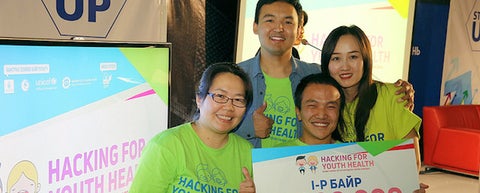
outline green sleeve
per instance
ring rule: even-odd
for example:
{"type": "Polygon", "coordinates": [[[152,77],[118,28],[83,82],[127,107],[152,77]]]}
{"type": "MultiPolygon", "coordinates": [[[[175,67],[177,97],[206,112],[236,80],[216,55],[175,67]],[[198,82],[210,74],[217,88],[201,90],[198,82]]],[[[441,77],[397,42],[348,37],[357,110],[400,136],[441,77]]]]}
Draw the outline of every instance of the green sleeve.
{"type": "Polygon", "coordinates": [[[161,139],[157,138],[150,141],[142,152],[139,164],[133,181],[129,192],[133,193],[160,192],[166,192],[172,184],[176,176],[176,167],[178,163],[174,153],[169,143],[168,137],[164,137],[161,139]]]}

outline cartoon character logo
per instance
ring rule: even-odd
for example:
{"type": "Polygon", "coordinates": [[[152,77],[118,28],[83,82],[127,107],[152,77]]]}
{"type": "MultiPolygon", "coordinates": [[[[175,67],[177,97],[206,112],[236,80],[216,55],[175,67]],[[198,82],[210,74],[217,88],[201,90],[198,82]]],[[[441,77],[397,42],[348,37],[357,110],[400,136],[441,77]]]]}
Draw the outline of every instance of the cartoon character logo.
{"type": "Polygon", "coordinates": [[[208,165],[209,164],[199,164],[196,168],[196,174],[199,180],[206,182],[213,182],[222,186],[224,186],[228,183],[227,180],[226,176],[223,171],[218,168],[216,168],[210,169],[208,165]]]}
{"type": "Polygon", "coordinates": [[[266,95],[265,99],[269,105],[268,105],[266,110],[265,111],[265,112],[269,112],[273,110],[279,113],[286,114],[290,111],[291,108],[290,107],[288,98],[284,96],[281,96],[275,99],[272,98],[271,94],[267,94],[269,95],[266,95]]]}
{"type": "Polygon", "coordinates": [[[310,167],[308,168],[310,169],[312,173],[316,173],[318,162],[319,162],[317,157],[315,156],[310,156],[307,158],[307,162],[310,167]]]}
{"type": "Polygon", "coordinates": [[[307,162],[305,158],[305,156],[297,156],[296,159],[296,165],[299,166],[299,170],[300,174],[305,174],[305,166],[307,162]]]}
{"type": "Polygon", "coordinates": [[[36,168],[33,163],[27,160],[24,160],[17,163],[11,170],[7,180],[7,193],[35,193],[39,192],[40,188],[40,184],[38,182],[38,173],[36,168]]]}

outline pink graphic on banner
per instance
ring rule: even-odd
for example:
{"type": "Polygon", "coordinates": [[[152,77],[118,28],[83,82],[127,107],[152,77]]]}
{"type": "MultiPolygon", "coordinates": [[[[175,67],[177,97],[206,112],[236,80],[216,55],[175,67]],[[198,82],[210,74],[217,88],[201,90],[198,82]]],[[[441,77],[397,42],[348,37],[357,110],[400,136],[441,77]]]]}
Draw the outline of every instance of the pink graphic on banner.
{"type": "Polygon", "coordinates": [[[143,92],[139,94],[133,96],[127,99],[127,101],[133,99],[139,98],[150,95],[155,94],[157,93],[152,89],[149,90],[144,92],[143,92]]]}

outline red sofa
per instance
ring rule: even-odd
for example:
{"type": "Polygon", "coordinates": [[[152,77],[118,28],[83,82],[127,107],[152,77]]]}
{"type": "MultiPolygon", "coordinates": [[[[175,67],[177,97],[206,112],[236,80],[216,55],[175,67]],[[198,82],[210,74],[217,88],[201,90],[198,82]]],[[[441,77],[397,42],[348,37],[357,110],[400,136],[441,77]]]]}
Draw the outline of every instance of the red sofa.
{"type": "Polygon", "coordinates": [[[423,153],[424,157],[423,161],[424,165],[470,175],[479,176],[480,156],[480,105],[452,105],[448,106],[427,106],[423,108],[423,136],[423,153]]]}

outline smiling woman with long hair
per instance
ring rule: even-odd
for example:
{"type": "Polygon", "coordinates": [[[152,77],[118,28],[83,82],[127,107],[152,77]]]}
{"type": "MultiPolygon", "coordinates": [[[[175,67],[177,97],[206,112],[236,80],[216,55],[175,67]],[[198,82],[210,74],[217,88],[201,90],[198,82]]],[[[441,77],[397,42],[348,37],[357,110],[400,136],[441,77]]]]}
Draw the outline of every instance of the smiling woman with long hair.
{"type": "Polygon", "coordinates": [[[322,51],[322,71],[328,73],[341,85],[346,97],[346,106],[344,110],[343,115],[346,125],[346,129],[340,132],[343,140],[347,142],[364,141],[377,141],[401,139],[413,138],[416,143],[417,155],[417,164],[420,168],[420,159],[418,143],[419,134],[419,130],[421,123],[421,118],[416,115],[402,103],[398,103],[395,94],[397,88],[392,83],[384,83],[372,80],[372,71],[373,65],[371,45],[365,33],[358,26],[352,25],[350,26],[340,26],[333,30],[327,37],[324,43],[322,51]]]}

